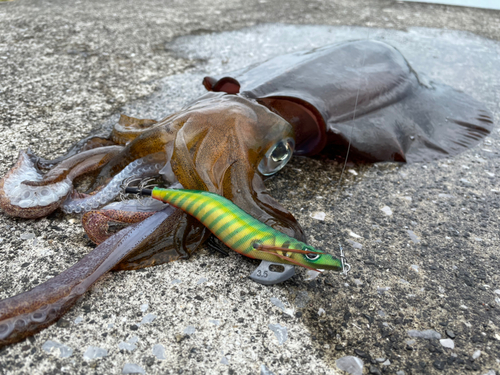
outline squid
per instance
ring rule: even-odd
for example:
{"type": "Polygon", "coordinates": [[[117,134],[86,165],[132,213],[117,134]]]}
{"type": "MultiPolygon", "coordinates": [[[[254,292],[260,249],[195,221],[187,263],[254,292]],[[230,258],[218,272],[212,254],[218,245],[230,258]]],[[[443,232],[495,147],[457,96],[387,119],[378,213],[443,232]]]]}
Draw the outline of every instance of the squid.
{"type": "Polygon", "coordinates": [[[133,118],[123,115],[107,137],[90,136],[78,142],[64,156],[51,160],[38,157],[28,150],[20,152],[16,163],[0,181],[0,207],[6,215],[24,218],[39,218],[59,209],[68,214],[82,214],[82,224],[89,237],[98,246],[66,271],[29,291],[0,301],[0,347],[20,340],[55,322],[107,271],[138,269],[189,257],[211,236],[210,230],[195,217],[174,206],[150,199],[138,205],[135,201],[112,203],[122,190],[123,180],[160,176],[166,186],[217,193],[257,221],[290,238],[306,243],[305,234],[296,219],[265,190],[264,178],[280,171],[294,155],[312,156],[322,153],[343,153],[348,147],[353,154],[370,161],[425,162],[455,155],[473,146],[490,133],[494,126],[491,113],[483,105],[464,93],[438,83],[424,84],[399,51],[387,44],[374,41],[353,41],[277,57],[226,76],[204,78],[203,83],[208,92],[179,111],[159,120],[133,118]],[[91,187],[84,193],[76,189],[77,182],[87,178],[91,187]],[[116,222],[126,227],[115,233],[109,227],[116,222]]]}

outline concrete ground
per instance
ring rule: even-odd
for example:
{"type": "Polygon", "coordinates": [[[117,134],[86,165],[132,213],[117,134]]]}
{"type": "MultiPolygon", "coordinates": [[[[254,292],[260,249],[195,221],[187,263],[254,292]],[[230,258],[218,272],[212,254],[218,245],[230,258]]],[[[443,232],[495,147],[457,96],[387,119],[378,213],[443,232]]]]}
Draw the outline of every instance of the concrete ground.
{"type": "MultiPolygon", "coordinates": [[[[295,158],[284,171],[266,183],[272,195],[289,208],[303,226],[312,244],[336,252],[336,242],[354,241],[347,250],[353,270],[346,280],[329,273],[309,282],[304,272],[283,284],[270,287],[259,286],[246,278],[256,264],[232,253],[227,259],[203,249],[191,259],[143,270],[108,274],[59,323],[24,341],[0,350],[0,374],[118,374],[122,373],[173,374],[338,374],[337,359],[353,355],[364,362],[363,373],[422,374],[500,373],[500,255],[498,250],[500,213],[497,163],[500,158],[500,134],[496,131],[479,145],[457,157],[426,165],[352,165],[341,194],[337,194],[336,183],[341,167],[336,160],[295,158]],[[310,218],[317,210],[326,213],[323,222],[310,218]]],[[[402,30],[415,26],[469,31],[497,42],[500,38],[500,12],[392,1],[221,1],[150,1],[108,0],[80,2],[19,0],[0,4],[0,176],[15,162],[19,150],[30,147],[39,155],[54,157],[63,153],[72,143],[114,119],[123,107],[146,106],[150,97],[157,98],[172,77],[174,85],[165,108],[178,108],[193,94],[184,92],[191,85],[174,80],[204,64],[205,60],[183,57],[171,44],[177,37],[204,35],[266,23],[366,26],[402,30]]],[[[33,287],[63,271],[92,249],[77,218],[55,215],[39,220],[12,219],[0,214],[0,298],[6,298],[33,287]]],[[[477,87],[471,81],[462,88],[487,104],[499,123],[500,84],[493,78],[477,87]]]]}

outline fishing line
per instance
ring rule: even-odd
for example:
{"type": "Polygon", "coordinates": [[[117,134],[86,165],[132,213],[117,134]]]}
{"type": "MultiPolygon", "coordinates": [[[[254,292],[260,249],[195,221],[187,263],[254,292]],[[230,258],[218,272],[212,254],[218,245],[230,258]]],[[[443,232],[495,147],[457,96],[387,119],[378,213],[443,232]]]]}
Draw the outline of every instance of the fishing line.
{"type": "MultiPolygon", "coordinates": [[[[358,75],[358,87],[354,106],[353,115],[350,127],[349,136],[349,141],[347,150],[345,158],[339,179],[337,185],[337,191],[336,196],[334,199],[334,206],[332,212],[332,216],[334,216],[338,200],[340,196],[342,179],[346,168],[351,147],[352,142],[352,138],[354,126],[354,121],[356,117],[356,112],[361,88],[361,84],[363,80],[361,71],[358,75]]],[[[342,270],[341,274],[346,278],[348,273],[351,269],[351,265],[347,261],[344,251],[339,241],[340,258],[342,263],[342,270]]],[[[367,51],[363,50],[363,57],[360,70],[364,69],[366,58],[366,52],[367,51]]],[[[369,40],[369,32],[366,39],[369,40]]]]}

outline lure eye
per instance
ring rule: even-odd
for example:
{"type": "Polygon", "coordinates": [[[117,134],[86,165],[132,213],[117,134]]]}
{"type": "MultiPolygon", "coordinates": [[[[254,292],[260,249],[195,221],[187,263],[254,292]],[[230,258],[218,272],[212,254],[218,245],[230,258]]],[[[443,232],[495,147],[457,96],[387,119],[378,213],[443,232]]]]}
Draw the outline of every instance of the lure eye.
{"type": "Polygon", "coordinates": [[[305,254],[305,256],[308,260],[312,260],[312,261],[316,260],[320,258],[320,255],[318,254],[305,254]]]}
{"type": "Polygon", "coordinates": [[[263,175],[268,176],[273,174],[279,171],[285,166],[292,156],[294,150],[295,144],[293,138],[286,138],[279,141],[270,148],[266,153],[264,157],[260,163],[258,167],[259,172],[263,175]]]}

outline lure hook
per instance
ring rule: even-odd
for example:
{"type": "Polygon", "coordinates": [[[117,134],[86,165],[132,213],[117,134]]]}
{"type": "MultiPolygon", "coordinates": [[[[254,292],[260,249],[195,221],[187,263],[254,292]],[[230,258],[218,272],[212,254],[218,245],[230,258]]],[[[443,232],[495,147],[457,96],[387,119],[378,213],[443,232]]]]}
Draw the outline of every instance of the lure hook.
{"type": "Polygon", "coordinates": [[[342,247],[339,242],[340,253],[340,257],[342,268],[342,269],[341,273],[344,278],[348,278],[347,277],[348,272],[351,270],[351,266],[348,262],[347,264],[347,258],[346,258],[342,247]]]}
{"type": "Polygon", "coordinates": [[[144,193],[150,191],[158,185],[154,184],[150,184],[150,182],[154,181],[154,178],[150,178],[142,179],[135,176],[130,177],[123,180],[120,186],[121,187],[121,191],[119,196],[121,201],[127,200],[127,194],[134,194],[139,201],[140,204],[143,204],[141,200],[145,198],[145,196],[149,195],[144,193]],[[131,187],[132,184],[137,181],[138,181],[137,187],[131,187]]]}

